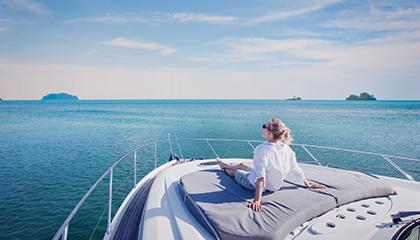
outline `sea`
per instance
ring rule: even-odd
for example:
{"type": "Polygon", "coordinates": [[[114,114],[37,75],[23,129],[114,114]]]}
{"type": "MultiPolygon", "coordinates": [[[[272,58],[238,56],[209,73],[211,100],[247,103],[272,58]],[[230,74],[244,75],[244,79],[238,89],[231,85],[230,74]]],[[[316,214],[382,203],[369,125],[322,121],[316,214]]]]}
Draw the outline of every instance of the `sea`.
{"type": "MultiPolygon", "coordinates": [[[[285,100],[44,100],[40,101],[0,101],[0,239],[51,239],[79,201],[100,176],[119,159],[132,150],[152,142],[168,139],[168,133],[175,133],[178,139],[241,139],[263,141],[260,127],[271,118],[280,118],[292,131],[295,143],[351,149],[420,159],[420,101],[370,101],[314,100],[289,101],[285,100]]],[[[69,230],[69,239],[103,239],[106,226],[109,177],[106,177],[86,201],[70,223],[69,230]]],[[[337,164],[351,165],[367,172],[378,170],[380,175],[406,178],[381,156],[366,157],[352,152],[349,156],[332,155],[323,150],[309,149],[318,160],[330,160],[332,156],[337,164]]],[[[118,190],[113,197],[112,216],[114,216],[124,197],[133,187],[133,159],[131,155],[114,170],[113,191],[118,190]]],[[[137,154],[137,181],[154,167],[153,147],[137,154]]],[[[252,147],[235,156],[234,147],[226,143],[213,146],[221,158],[239,157],[252,157],[252,147]]],[[[417,181],[420,181],[420,161],[392,159],[417,181]]],[[[195,152],[196,146],[184,145],[180,140],[180,148],[185,158],[216,158],[211,150],[195,152]]],[[[164,142],[157,158],[157,165],[164,164],[170,158],[169,142],[164,142]]],[[[311,160],[310,156],[299,146],[291,145],[297,154],[298,160],[311,160]]],[[[175,153],[180,154],[174,135],[169,135],[175,153]]]]}

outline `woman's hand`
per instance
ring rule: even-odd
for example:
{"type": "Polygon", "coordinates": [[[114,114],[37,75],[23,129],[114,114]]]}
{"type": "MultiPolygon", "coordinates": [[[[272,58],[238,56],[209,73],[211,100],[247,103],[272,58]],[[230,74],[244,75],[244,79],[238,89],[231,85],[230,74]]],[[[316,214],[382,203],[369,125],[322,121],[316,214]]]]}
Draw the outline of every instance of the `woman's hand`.
{"type": "Polygon", "coordinates": [[[256,181],[255,186],[256,187],[255,192],[254,200],[253,202],[248,204],[248,208],[249,206],[253,211],[258,212],[262,210],[261,200],[264,184],[264,182],[265,180],[263,176],[256,181]]]}
{"type": "Polygon", "coordinates": [[[262,206],[260,202],[261,201],[255,201],[253,202],[248,204],[248,208],[249,206],[253,211],[258,212],[262,210],[262,206]]]}
{"type": "Polygon", "coordinates": [[[310,183],[308,187],[311,188],[315,188],[326,189],[328,188],[324,185],[312,182],[313,183],[310,183]]]}
{"type": "Polygon", "coordinates": [[[303,181],[305,186],[308,188],[314,188],[327,189],[327,187],[321,184],[315,183],[316,182],[309,183],[305,177],[303,177],[303,181]]]}

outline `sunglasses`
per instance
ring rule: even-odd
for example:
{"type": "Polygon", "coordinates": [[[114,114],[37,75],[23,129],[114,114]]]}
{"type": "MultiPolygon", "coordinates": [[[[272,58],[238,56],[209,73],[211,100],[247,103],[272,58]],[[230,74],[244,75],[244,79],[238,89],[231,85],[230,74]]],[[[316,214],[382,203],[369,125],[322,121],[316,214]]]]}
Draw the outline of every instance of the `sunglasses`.
{"type": "Polygon", "coordinates": [[[264,128],[267,129],[269,128],[264,124],[262,126],[263,130],[264,128]]]}

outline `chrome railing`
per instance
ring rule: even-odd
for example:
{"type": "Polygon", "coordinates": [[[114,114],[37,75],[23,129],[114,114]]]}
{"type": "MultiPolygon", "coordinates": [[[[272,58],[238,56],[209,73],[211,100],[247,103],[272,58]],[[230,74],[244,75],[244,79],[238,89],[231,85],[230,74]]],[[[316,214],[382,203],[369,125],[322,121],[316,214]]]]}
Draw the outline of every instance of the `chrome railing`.
{"type": "MultiPolygon", "coordinates": [[[[233,139],[178,139],[175,133],[168,133],[168,139],[154,142],[140,147],[131,151],[117,161],[100,177],[79,202],[66,219],[53,238],[53,240],[61,239],[66,240],[68,235],[68,231],[70,222],[82,205],[99,184],[99,183],[103,181],[105,177],[110,176],[109,186],[108,209],[106,233],[108,235],[112,231],[111,227],[112,221],[111,211],[112,207],[112,195],[113,171],[116,166],[130,155],[134,155],[134,165],[133,169],[134,173],[134,188],[136,188],[137,182],[136,176],[137,162],[137,152],[142,149],[150,146],[154,146],[154,167],[157,168],[157,144],[168,142],[171,154],[171,156],[174,156],[171,140],[171,136],[173,135],[181,157],[180,162],[185,161],[179,142],[182,141],[205,141],[217,158],[219,155],[210,143],[212,141],[241,142],[247,142],[254,150],[254,146],[250,143],[262,143],[265,141],[233,139]]],[[[362,151],[347,149],[312,145],[292,143],[291,145],[302,147],[309,155],[313,160],[312,162],[322,165],[323,164],[327,167],[330,165],[342,168],[346,168],[354,171],[358,171],[373,177],[377,176],[349,167],[337,164],[320,161],[307,149],[312,148],[334,150],[366,154],[380,156],[386,160],[396,169],[408,179],[411,181],[415,181],[412,177],[403,170],[394,162],[389,158],[395,158],[420,162],[420,159],[384,154],[362,151]]],[[[298,161],[301,162],[310,162],[308,161],[298,161]]]]}
{"type": "MultiPolygon", "coordinates": [[[[308,147],[326,149],[331,150],[335,150],[349,152],[366,154],[371,155],[382,156],[386,160],[396,169],[402,174],[410,181],[416,181],[402,169],[394,162],[389,157],[395,158],[414,161],[420,162],[420,159],[405,157],[398,156],[394,155],[384,154],[371,152],[355,150],[340,148],[320,146],[303,144],[291,143],[291,145],[298,146],[302,147],[311,157],[317,164],[322,165],[307,148],[308,147]]],[[[180,141],[205,141],[209,146],[215,155],[218,157],[220,157],[208,141],[228,141],[247,142],[254,149],[251,142],[263,143],[264,141],[247,140],[231,139],[177,139],[180,141]]],[[[356,171],[363,172],[358,170],[356,171]]],[[[357,169],[352,169],[355,170],[357,169]]]]}
{"type": "MultiPolygon", "coordinates": [[[[411,181],[415,181],[412,177],[403,170],[394,162],[390,159],[390,157],[395,158],[420,162],[420,159],[405,157],[398,156],[385,154],[371,152],[355,150],[339,148],[331,147],[327,147],[314,145],[298,144],[293,144],[291,145],[295,145],[303,147],[303,148],[308,147],[319,148],[332,150],[336,150],[348,152],[359,153],[371,155],[381,156],[382,157],[386,160],[395,168],[401,173],[408,179],[411,181]]],[[[317,161],[315,158],[313,160],[317,161]]]]}
{"type": "Polygon", "coordinates": [[[82,205],[90,195],[103,180],[105,177],[110,176],[109,189],[108,206],[107,204],[108,209],[107,226],[106,230],[106,234],[109,234],[111,230],[110,228],[112,223],[111,218],[112,203],[112,199],[113,193],[112,195],[113,172],[114,168],[122,161],[132,154],[134,155],[134,189],[136,186],[137,182],[136,178],[137,152],[138,151],[149,146],[154,145],[155,155],[154,161],[155,163],[155,169],[156,167],[157,155],[156,148],[158,143],[166,142],[169,140],[163,140],[161,141],[157,141],[140,147],[128,153],[112,165],[96,182],[89,190],[79,202],[66,219],[62,225],[53,238],[53,240],[60,239],[66,240],[67,239],[69,224],[75,215],[82,205]]]}

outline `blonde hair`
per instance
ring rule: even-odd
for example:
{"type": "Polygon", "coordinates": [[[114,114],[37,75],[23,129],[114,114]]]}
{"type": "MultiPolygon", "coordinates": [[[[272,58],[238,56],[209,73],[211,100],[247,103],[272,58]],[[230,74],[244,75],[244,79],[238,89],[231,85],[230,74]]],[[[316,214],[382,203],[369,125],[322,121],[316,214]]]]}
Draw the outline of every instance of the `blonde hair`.
{"type": "Polygon", "coordinates": [[[293,138],[291,134],[291,130],[280,120],[276,118],[271,118],[266,125],[267,129],[273,134],[273,138],[283,140],[286,144],[290,144],[293,140],[293,138]]]}

